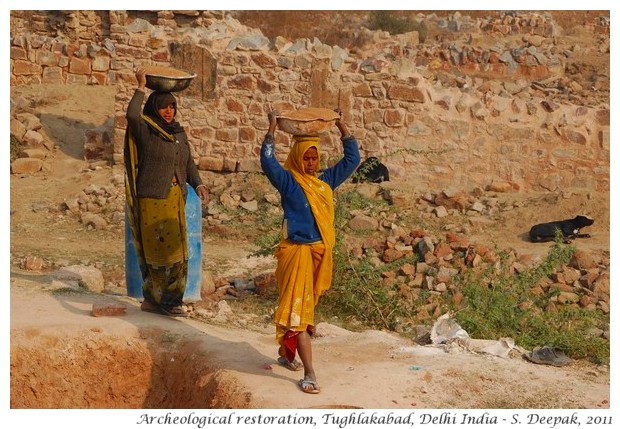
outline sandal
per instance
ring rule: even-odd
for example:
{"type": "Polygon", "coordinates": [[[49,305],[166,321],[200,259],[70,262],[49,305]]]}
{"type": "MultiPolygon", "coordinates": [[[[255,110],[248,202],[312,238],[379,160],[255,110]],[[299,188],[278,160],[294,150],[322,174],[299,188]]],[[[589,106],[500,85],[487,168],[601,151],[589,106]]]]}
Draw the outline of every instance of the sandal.
{"type": "Polygon", "coordinates": [[[311,379],[311,378],[307,376],[303,378],[305,379],[300,379],[298,383],[299,386],[301,390],[305,393],[313,394],[317,394],[320,392],[320,388],[316,380],[311,379]]]}
{"type": "Polygon", "coordinates": [[[158,305],[149,301],[145,300],[141,303],[140,309],[143,311],[158,314],[165,314],[162,308],[158,305]]]}
{"type": "Polygon", "coordinates": [[[564,351],[556,347],[546,346],[541,347],[537,347],[530,353],[526,353],[525,356],[529,361],[539,364],[544,364],[556,366],[563,366],[571,363],[572,361],[564,352],[564,351]]]}
{"type": "Polygon", "coordinates": [[[303,364],[296,359],[292,361],[289,361],[286,357],[282,356],[280,356],[277,361],[279,365],[280,365],[292,371],[298,371],[302,369],[303,369],[303,364]]]}
{"type": "Polygon", "coordinates": [[[189,313],[186,311],[180,306],[165,306],[167,307],[162,306],[161,308],[163,312],[163,314],[165,314],[172,317],[189,317],[189,313]]]}

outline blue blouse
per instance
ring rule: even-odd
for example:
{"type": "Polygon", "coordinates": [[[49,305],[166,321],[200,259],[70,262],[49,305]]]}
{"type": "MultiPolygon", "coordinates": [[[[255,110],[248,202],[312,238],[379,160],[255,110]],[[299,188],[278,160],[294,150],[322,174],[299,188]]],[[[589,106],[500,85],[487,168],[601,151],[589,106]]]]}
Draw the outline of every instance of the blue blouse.
{"type": "MultiPolygon", "coordinates": [[[[261,168],[281,196],[281,202],[284,212],[284,217],[287,227],[287,237],[289,241],[297,243],[313,243],[321,240],[321,236],[313,215],[308,201],[302,188],[295,180],[290,171],[284,169],[275,156],[273,135],[267,134],[262,144],[260,155],[261,168]]],[[[357,167],[360,161],[360,155],[357,140],[352,136],[343,137],[344,157],[333,166],[323,171],[318,177],[333,189],[344,183],[357,167]]]]}

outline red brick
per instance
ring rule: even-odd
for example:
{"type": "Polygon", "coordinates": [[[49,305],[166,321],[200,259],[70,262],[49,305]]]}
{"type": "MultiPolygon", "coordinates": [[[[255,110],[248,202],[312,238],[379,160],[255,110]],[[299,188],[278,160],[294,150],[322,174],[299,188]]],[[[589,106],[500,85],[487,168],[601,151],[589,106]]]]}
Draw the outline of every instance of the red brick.
{"type": "Polygon", "coordinates": [[[412,86],[404,84],[394,84],[389,87],[388,92],[388,98],[395,100],[401,100],[415,102],[425,102],[425,97],[423,92],[419,88],[412,86]]]}
{"type": "Polygon", "coordinates": [[[13,74],[17,76],[18,75],[37,75],[41,73],[41,66],[31,62],[22,60],[15,60],[13,64],[13,74]]]}
{"type": "Polygon", "coordinates": [[[126,306],[121,304],[105,304],[95,303],[92,307],[91,315],[95,317],[114,316],[121,316],[126,314],[126,306]]]}
{"type": "Polygon", "coordinates": [[[74,74],[85,75],[89,75],[91,72],[91,65],[89,60],[74,57],[70,60],[69,67],[69,72],[74,74]]]}

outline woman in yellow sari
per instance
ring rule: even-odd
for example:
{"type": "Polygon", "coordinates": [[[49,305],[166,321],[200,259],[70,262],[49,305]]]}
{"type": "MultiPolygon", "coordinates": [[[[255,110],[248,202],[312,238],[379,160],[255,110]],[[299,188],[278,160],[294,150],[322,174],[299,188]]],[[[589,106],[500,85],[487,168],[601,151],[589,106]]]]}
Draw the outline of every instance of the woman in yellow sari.
{"type": "Polygon", "coordinates": [[[282,239],[275,253],[277,260],[276,276],[279,294],[275,317],[276,331],[276,340],[279,345],[279,363],[292,370],[304,370],[304,378],[299,381],[300,389],[307,393],[319,393],[320,390],[313,365],[311,340],[314,330],[314,310],[321,296],[331,285],[333,266],[333,251],[335,240],[333,190],[342,183],[354,172],[360,161],[358,144],[341,119],[335,122],[340,131],[344,155],[340,161],[326,170],[320,171],[320,138],[312,136],[293,136],[293,145],[282,168],[276,158],[274,133],[276,129],[278,112],[269,112],[269,129],[262,144],[260,157],[262,169],[275,188],[279,191],[284,212],[282,239]],[[294,358],[298,352],[302,365],[294,358]]]}

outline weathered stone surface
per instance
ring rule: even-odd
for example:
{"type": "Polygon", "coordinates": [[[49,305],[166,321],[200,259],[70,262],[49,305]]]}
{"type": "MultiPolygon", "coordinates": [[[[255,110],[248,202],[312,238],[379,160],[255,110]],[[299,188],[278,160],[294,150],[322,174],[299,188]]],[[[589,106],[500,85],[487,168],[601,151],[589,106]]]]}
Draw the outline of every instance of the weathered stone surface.
{"type": "Polygon", "coordinates": [[[584,251],[580,250],[576,250],[571,261],[570,266],[580,270],[586,270],[594,268],[598,265],[597,264],[593,257],[588,253],[584,251]]]}
{"type": "Polygon", "coordinates": [[[29,271],[40,271],[44,268],[45,264],[42,258],[37,256],[31,255],[26,257],[22,263],[22,268],[29,271]]]}
{"type": "Polygon", "coordinates": [[[77,281],[80,286],[92,292],[102,292],[104,289],[104,280],[102,272],[97,268],[89,266],[75,265],[67,266],[57,271],[52,274],[54,279],[60,281],[77,281]]]}
{"type": "Polygon", "coordinates": [[[43,166],[43,160],[36,158],[19,158],[11,163],[11,173],[16,174],[30,174],[35,173],[41,170],[43,166]]]}
{"type": "Polygon", "coordinates": [[[359,231],[370,230],[377,230],[379,226],[378,221],[373,217],[362,214],[357,214],[349,221],[348,226],[353,230],[359,231]]]}
{"type": "Polygon", "coordinates": [[[108,227],[108,223],[105,218],[95,213],[86,212],[81,214],[81,221],[85,226],[90,227],[94,229],[105,229],[108,227]]]}
{"type": "Polygon", "coordinates": [[[418,87],[409,85],[399,84],[394,84],[389,86],[387,95],[390,99],[399,100],[409,101],[413,102],[424,103],[426,99],[423,92],[418,87]]]}

